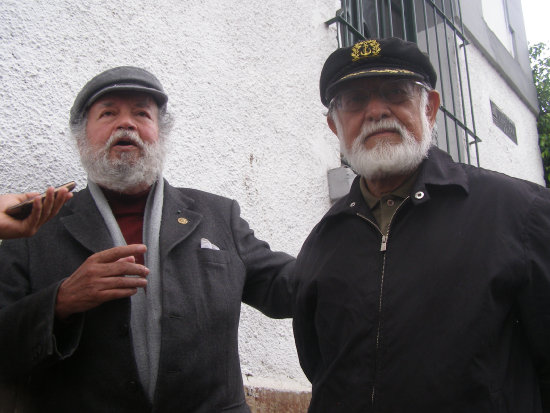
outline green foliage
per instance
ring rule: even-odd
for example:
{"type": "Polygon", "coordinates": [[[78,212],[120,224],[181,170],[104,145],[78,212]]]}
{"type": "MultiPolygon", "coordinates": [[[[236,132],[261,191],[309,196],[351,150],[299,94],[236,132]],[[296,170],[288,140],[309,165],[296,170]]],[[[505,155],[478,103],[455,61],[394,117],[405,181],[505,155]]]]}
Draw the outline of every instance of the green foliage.
{"type": "Polygon", "coordinates": [[[545,173],[546,186],[550,188],[550,50],[546,44],[542,43],[538,43],[529,47],[529,52],[534,82],[536,87],[538,99],[540,107],[540,113],[537,122],[537,126],[539,137],[539,144],[542,156],[545,173]]]}

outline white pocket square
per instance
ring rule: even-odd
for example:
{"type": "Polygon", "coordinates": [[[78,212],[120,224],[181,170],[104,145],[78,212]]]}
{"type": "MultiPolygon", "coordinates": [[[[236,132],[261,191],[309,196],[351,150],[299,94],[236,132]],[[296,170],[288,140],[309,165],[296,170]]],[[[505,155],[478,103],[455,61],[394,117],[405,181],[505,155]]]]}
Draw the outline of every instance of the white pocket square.
{"type": "Polygon", "coordinates": [[[216,245],[211,243],[208,239],[204,238],[201,238],[201,248],[204,249],[221,250],[216,245]]]}

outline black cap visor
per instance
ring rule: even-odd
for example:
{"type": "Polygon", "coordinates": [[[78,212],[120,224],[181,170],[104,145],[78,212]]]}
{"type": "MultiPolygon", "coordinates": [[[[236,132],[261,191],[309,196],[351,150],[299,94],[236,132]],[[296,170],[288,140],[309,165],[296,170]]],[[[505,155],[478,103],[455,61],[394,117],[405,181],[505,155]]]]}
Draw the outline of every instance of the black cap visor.
{"type": "Polygon", "coordinates": [[[389,68],[364,68],[361,70],[347,74],[334,82],[328,87],[326,92],[327,100],[329,103],[335,95],[341,85],[350,81],[357,79],[372,77],[388,77],[409,78],[418,80],[426,83],[424,76],[420,74],[410,70],[398,68],[389,68]]]}

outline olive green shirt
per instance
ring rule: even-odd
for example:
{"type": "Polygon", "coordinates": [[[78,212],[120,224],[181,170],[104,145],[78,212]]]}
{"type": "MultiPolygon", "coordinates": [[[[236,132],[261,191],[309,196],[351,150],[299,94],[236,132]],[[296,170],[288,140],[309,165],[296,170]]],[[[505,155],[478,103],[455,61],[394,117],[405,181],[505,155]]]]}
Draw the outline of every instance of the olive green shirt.
{"type": "Polygon", "coordinates": [[[371,194],[367,187],[366,182],[362,176],[360,180],[360,188],[363,196],[367,204],[371,210],[375,218],[379,228],[383,235],[387,235],[392,218],[399,207],[409,196],[418,174],[414,173],[399,187],[390,193],[378,198],[371,194]]]}

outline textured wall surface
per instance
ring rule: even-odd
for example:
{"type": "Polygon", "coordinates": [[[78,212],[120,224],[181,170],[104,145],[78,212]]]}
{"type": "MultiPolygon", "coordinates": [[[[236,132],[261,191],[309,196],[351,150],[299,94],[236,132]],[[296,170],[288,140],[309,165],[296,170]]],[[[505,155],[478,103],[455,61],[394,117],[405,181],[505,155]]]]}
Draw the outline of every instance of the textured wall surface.
{"type": "MultiPolygon", "coordinates": [[[[166,176],[173,185],[194,187],[234,198],[240,202],[243,214],[259,237],[268,241],[274,249],[296,254],[309,231],[330,205],[326,177],[327,170],[339,165],[337,141],[327,127],[318,95],[318,78],[324,59],[337,45],[335,31],[323,24],[336,13],[337,5],[334,0],[292,0],[232,2],[220,0],[161,0],[128,2],[119,0],[74,2],[70,0],[5,0],[0,3],[0,101],[0,155],[2,160],[0,192],[25,191],[76,179],[79,188],[85,187],[85,176],[68,132],[68,114],[74,98],[85,82],[100,71],[119,65],[137,65],[153,71],[162,82],[169,96],[169,108],[177,119],[169,146],[166,176]]],[[[242,365],[249,385],[254,385],[256,378],[269,379],[274,387],[303,389],[308,386],[297,361],[290,320],[272,320],[245,306],[242,316],[240,342],[242,365]]]]}
{"type": "Polygon", "coordinates": [[[477,134],[483,141],[478,145],[480,165],[485,168],[505,173],[512,176],[532,181],[544,185],[543,167],[538,144],[538,135],[536,125],[536,119],[532,112],[517,96],[503,79],[492,67],[473,44],[470,44],[467,49],[471,83],[474,96],[473,101],[477,134]],[[495,103],[504,114],[515,124],[517,139],[517,145],[493,122],[490,101],[495,103]]]}

